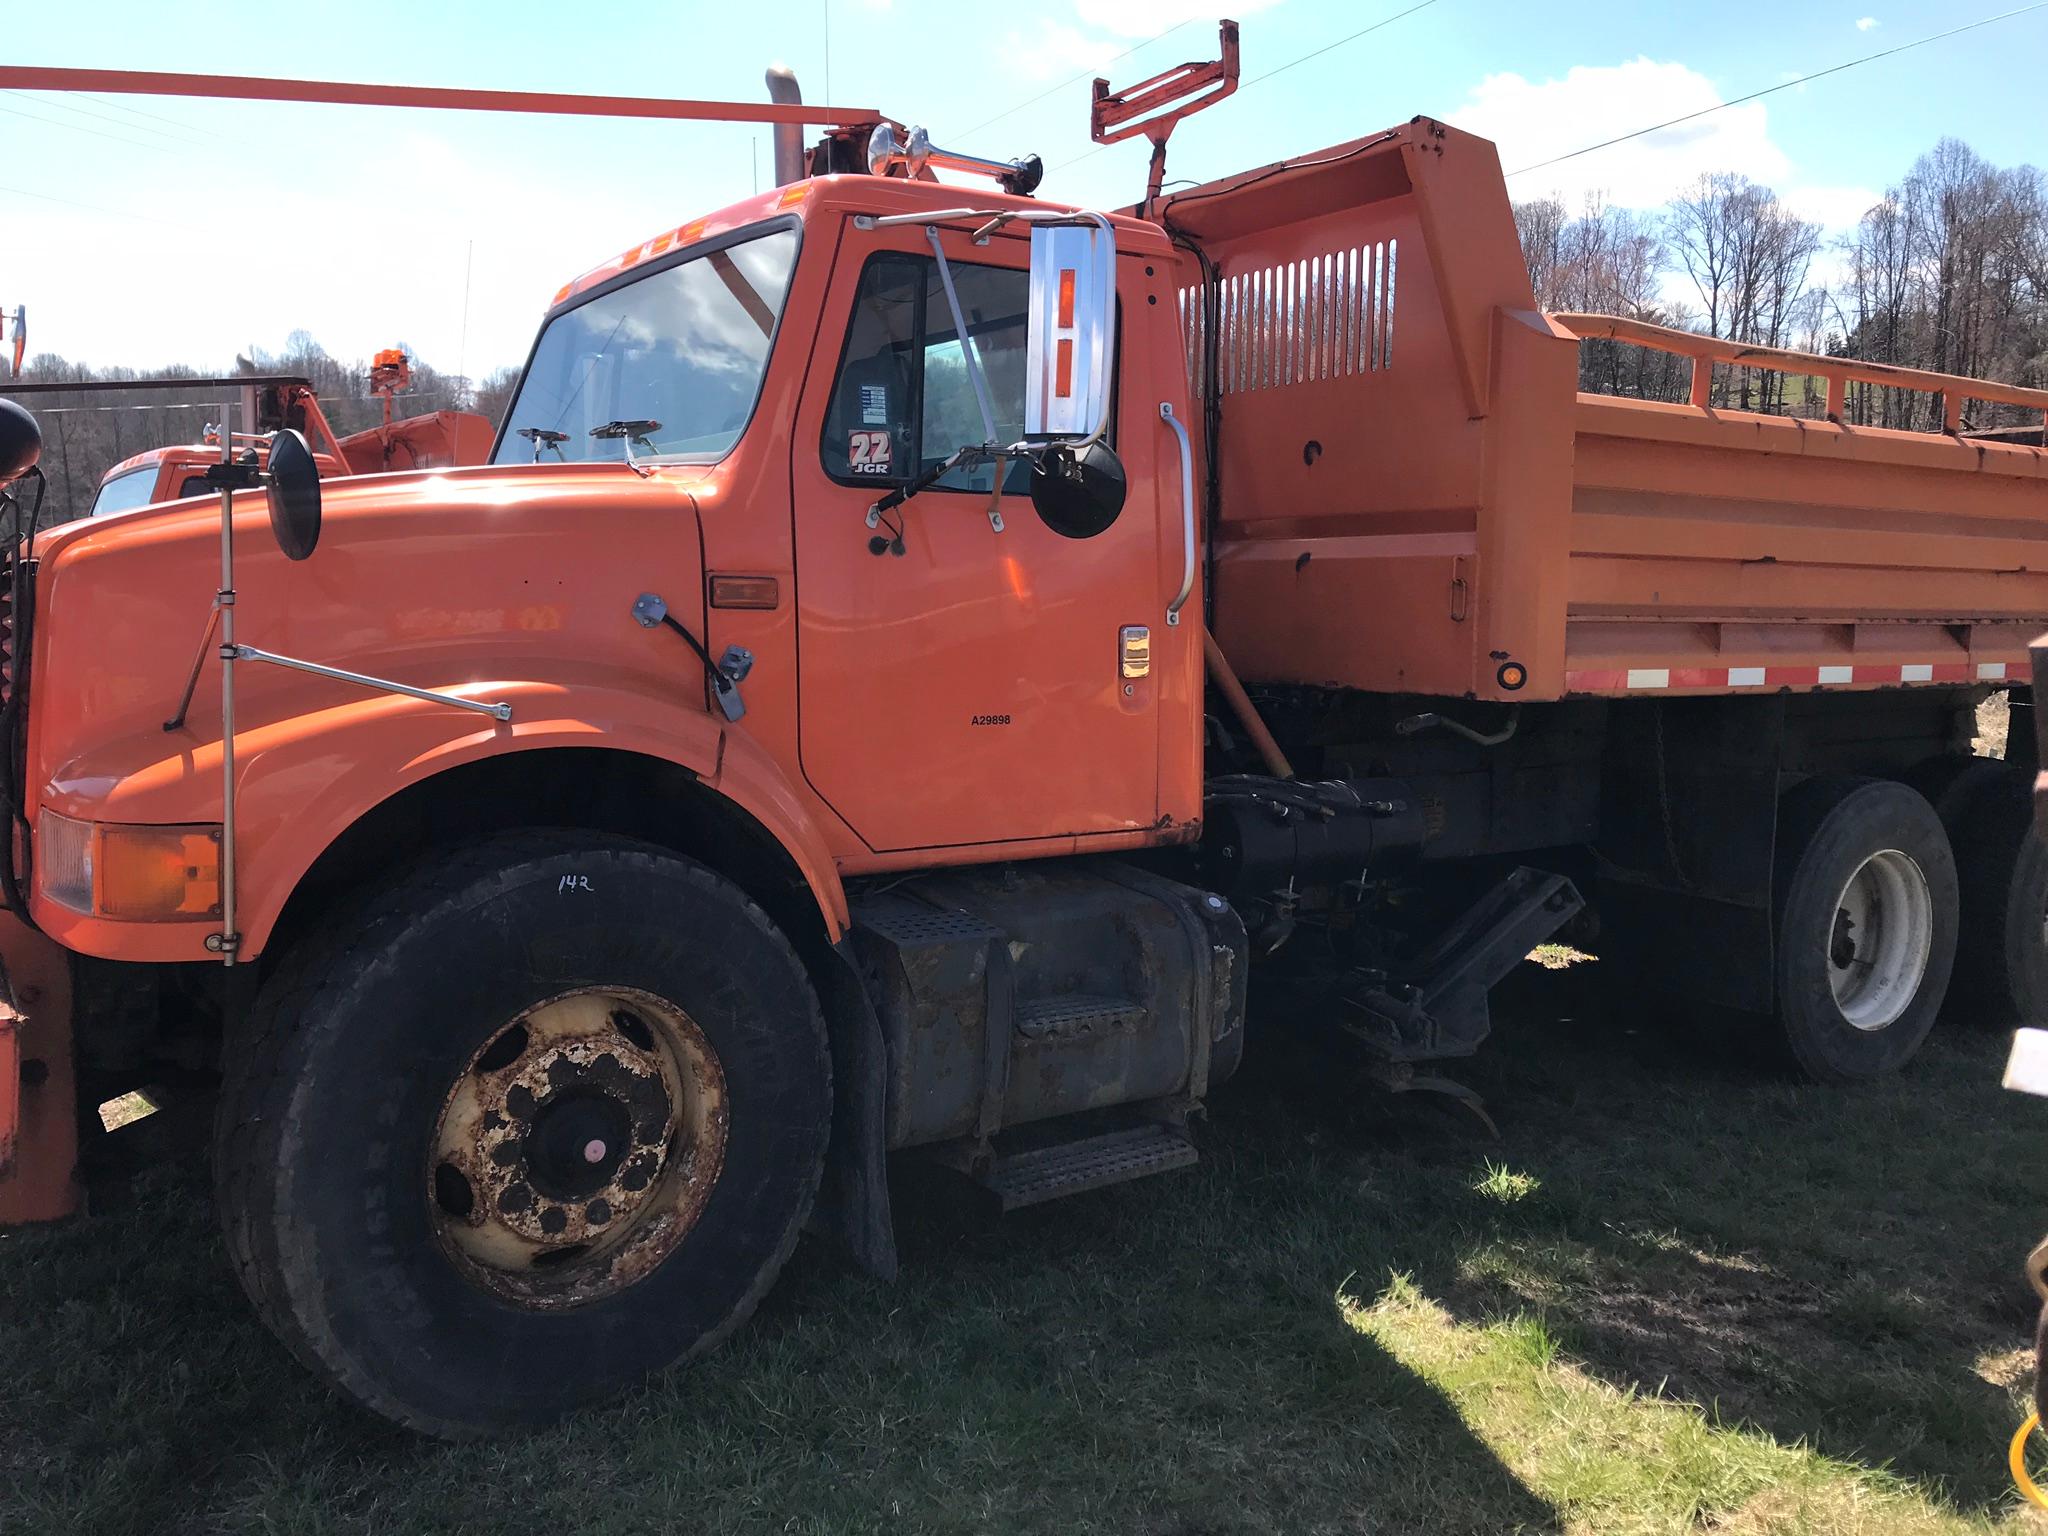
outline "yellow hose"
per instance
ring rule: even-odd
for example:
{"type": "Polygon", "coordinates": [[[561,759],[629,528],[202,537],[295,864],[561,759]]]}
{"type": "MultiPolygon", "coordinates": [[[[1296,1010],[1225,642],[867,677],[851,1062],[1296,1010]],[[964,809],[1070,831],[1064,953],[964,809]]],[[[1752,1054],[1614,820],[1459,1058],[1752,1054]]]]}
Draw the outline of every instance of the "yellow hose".
{"type": "Polygon", "coordinates": [[[2025,1497],[2038,1507],[2048,1508],[2048,1498],[2027,1472],[2025,1461],[2025,1448],[2028,1437],[2040,1424],[2040,1414],[2036,1412],[2030,1414],[2013,1437],[2009,1449],[2009,1466],[2016,1485],[2025,1497]]]}

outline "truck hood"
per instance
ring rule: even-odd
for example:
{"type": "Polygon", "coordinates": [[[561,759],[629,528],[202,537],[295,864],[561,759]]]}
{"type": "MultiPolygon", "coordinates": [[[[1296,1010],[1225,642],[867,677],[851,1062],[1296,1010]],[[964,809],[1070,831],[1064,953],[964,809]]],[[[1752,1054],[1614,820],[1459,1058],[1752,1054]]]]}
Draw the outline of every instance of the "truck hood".
{"type": "MultiPolygon", "coordinates": [[[[573,692],[580,678],[650,672],[649,686],[676,695],[673,654],[650,648],[630,609],[639,592],[661,592],[682,621],[702,624],[702,553],[695,498],[716,467],[663,468],[644,480],[622,464],[489,467],[358,477],[324,482],[322,540],[309,560],[289,562],[272,541],[262,492],[236,495],[237,642],[422,688],[470,692],[537,680],[573,692]]],[[[218,502],[200,497],[117,518],[80,521],[41,535],[31,650],[29,784],[66,813],[151,822],[219,819],[220,674],[208,624],[221,569],[218,502]],[[182,728],[165,729],[197,664],[198,683],[182,728]],[[212,778],[199,767],[212,744],[212,778]]],[[[362,700],[361,688],[271,666],[237,668],[237,738],[362,700]]],[[[450,709],[451,730],[478,717],[450,709]]]]}

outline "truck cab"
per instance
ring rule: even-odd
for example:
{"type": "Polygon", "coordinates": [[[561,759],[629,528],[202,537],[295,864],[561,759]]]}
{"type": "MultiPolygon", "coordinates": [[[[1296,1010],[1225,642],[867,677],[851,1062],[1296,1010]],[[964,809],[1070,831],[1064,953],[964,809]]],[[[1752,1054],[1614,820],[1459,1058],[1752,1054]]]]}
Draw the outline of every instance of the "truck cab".
{"type": "Polygon", "coordinates": [[[745,730],[784,766],[842,873],[967,857],[1141,846],[1186,836],[1199,817],[1200,642],[1167,620],[1189,556],[1171,435],[1158,406],[1187,410],[1177,356],[1172,253],[1155,227],[1117,222],[1123,363],[1110,435],[1131,492],[1115,522],[1085,540],[1058,533],[1032,511],[1031,465],[1022,455],[948,470],[898,506],[871,518],[876,503],[987,437],[944,284],[950,275],[1004,444],[1024,436],[1030,236],[1022,222],[975,240],[975,228],[1006,209],[1044,214],[1044,205],[992,195],[981,219],[862,227],[931,205],[931,188],[862,176],[818,178],[678,230],[570,284],[544,323],[492,456],[497,466],[560,479],[632,458],[659,482],[687,476],[706,581],[663,593],[717,655],[737,646],[752,655],[745,730]],[[611,420],[656,419],[640,439],[594,436],[611,420]],[[914,791],[896,756],[903,739],[920,743],[914,791]]]}
{"type": "MultiPolygon", "coordinates": [[[[212,444],[173,445],[146,450],[114,465],[103,478],[88,515],[99,517],[160,503],[205,495],[211,489],[205,477],[208,468],[219,462],[219,449],[212,444]]],[[[346,472],[340,462],[329,453],[315,456],[324,477],[346,472]]],[[[245,446],[259,464],[267,461],[267,444],[257,440],[245,446]]]]}

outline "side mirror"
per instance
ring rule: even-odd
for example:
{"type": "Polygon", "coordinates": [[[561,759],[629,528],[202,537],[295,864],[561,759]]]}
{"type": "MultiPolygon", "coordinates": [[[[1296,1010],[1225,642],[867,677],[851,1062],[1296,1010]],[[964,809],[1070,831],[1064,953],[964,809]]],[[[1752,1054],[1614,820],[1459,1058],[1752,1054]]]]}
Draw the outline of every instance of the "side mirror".
{"type": "Polygon", "coordinates": [[[1035,225],[1031,228],[1024,435],[1028,439],[1090,439],[1102,436],[1108,420],[1115,327],[1115,256],[1113,235],[1107,221],[1035,225]]]}
{"type": "Polygon", "coordinates": [[[29,411],[12,401],[0,399],[0,484],[11,480],[33,467],[39,459],[42,442],[39,426],[29,411]]]}
{"type": "Polygon", "coordinates": [[[321,531],[321,491],[318,467],[304,438],[297,430],[281,428],[271,440],[266,474],[269,514],[273,535],[283,553],[294,562],[306,559],[315,551],[321,531]]]}
{"type": "Polygon", "coordinates": [[[1098,439],[1075,447],[1055,445],[1033,458],[1030,498],[1039,517],[1053,532],[1071,539],[1089,539],[1107,530],[1118,517],[1126,499],[1126,474],[1114,451],[1098,439]]]}

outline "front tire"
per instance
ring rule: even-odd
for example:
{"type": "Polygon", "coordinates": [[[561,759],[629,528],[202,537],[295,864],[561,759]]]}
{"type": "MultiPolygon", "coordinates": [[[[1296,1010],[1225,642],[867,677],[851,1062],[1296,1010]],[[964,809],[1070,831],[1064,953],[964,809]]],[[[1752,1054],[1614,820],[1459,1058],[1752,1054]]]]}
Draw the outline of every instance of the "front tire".
{"type": "Polygon", "coordinates": [[[1785,1043],[1801,1070],[1819,1081],[1859,1081],[1895,1071],[1918,1050],[1939,1012],[1953,967],[1958,931],[1957,875],[1948,837],[1934,808],[1917,791],[1890,781],[1831,778],[1809,781],[1788,794],[1780,810],[1775,905],[1777,1015],[1785,1043]]]}
{"type": "Polygon", "coordinates": [[[296,1354],[342,1392],[387,1419],[452,1437],[544,1423],[718,1343],[750,1314],[788,1257],[817,1190],[831,1116],[830,1063],[818,1003],[790,944],[737,888],[705,867],[651,846],[583,834],[528,831],[488,841],[396,880],[350,923],[307,942],[262,987],[223,1086],[215,1177],[228,1249],[259,1314],[296,1354]]]}

